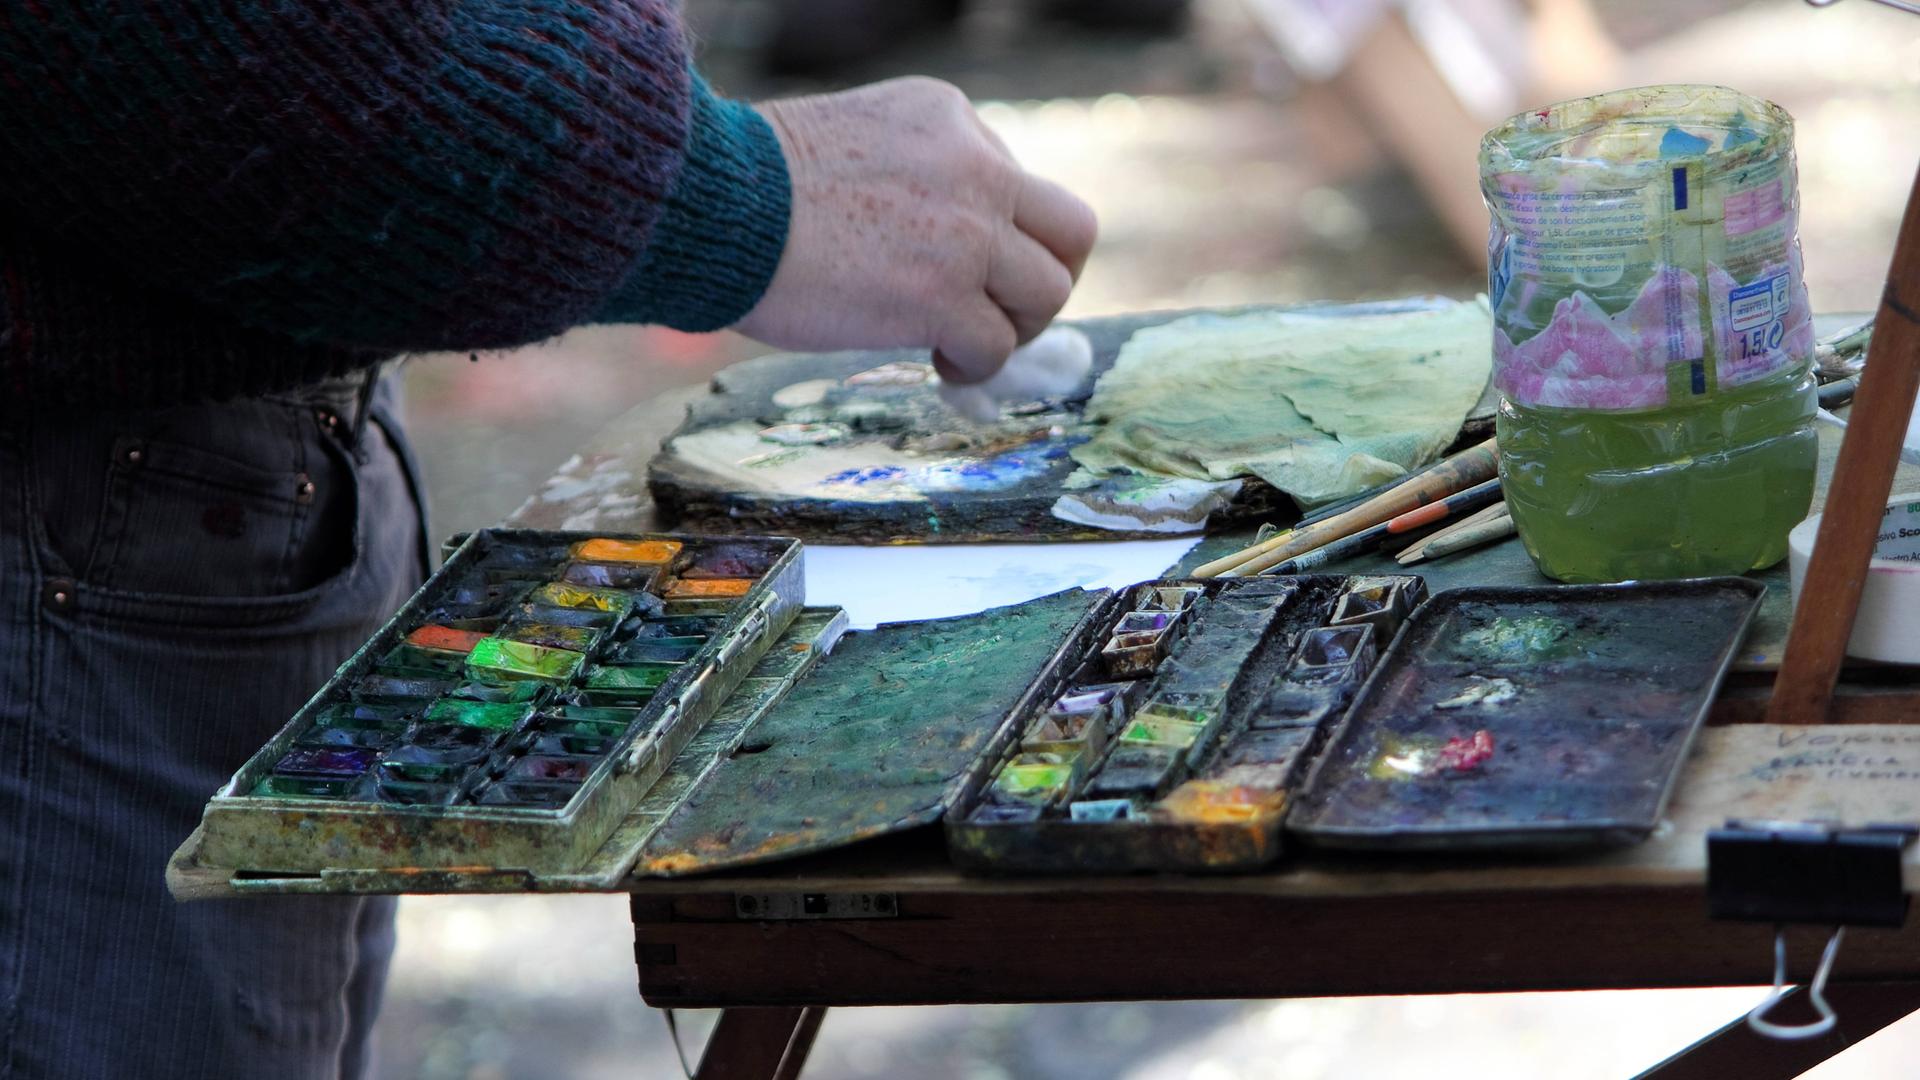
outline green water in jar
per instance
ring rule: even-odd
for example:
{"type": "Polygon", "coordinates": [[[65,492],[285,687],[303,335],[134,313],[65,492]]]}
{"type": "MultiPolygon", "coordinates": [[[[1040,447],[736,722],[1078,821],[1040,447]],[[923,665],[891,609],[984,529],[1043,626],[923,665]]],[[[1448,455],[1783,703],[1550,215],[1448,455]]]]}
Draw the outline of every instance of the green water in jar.
{"type": "Polygon", "coordinates": [[[1588,583],[1738,574],[1775,565],[1787,556],[1786,533],[1809,514],[1819,447],[1812,423],[1816,407],[1815,380],[1805,364],[1748,386],[1728,389],[1686,404],[1624,412],[1530,407],[1503,400],[1496,422],[1505,498],[1521,539],[1542,574],[1565,582],[1588,583]]]}

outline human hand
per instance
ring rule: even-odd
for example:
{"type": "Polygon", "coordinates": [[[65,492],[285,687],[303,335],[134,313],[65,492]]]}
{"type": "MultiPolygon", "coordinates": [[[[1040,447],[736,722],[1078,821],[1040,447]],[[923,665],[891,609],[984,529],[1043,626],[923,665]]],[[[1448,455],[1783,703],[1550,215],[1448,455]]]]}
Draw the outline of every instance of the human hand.
{"type": "Polygon", "coordinates": [[[910,78],[757,106],[779,136],[793,183],[793,208],[786,247],[767,293],[734,329],[778,347],[804,349],[930,347],[941,379],[958,385],[993,377],[1016,346],[1037,336],[1064,305],[1095,240],[1097,225],[1090,207],[1056,184],[1024,172],[956,88],[934,79],[910,78]]]}

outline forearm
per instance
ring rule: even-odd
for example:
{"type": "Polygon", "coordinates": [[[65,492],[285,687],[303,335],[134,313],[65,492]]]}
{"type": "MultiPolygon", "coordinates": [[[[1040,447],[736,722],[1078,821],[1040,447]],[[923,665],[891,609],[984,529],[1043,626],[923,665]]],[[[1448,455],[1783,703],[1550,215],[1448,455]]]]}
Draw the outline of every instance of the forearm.
{"type": "Polygon", "coordinates": [[[665,0],[610,4],[456,2],[327,6],[178,3],[137,7],[79,0],[61,4],[0,6],[0,211],[123,274],[187,296],[236,321],[303,342],[389,350],[498,347],[539,339],[596,317],[644,318],[699,330],[730,322],[753,304],[779,256],[788,205],[778,146],[750,112],[712,98],[688,71],[683,33],[665,0]],[[718,254],[735,268],[720,280],[703,270],[718,254]],[[747,184],[716,181],[728,171],[751,174],[747,184]]]}

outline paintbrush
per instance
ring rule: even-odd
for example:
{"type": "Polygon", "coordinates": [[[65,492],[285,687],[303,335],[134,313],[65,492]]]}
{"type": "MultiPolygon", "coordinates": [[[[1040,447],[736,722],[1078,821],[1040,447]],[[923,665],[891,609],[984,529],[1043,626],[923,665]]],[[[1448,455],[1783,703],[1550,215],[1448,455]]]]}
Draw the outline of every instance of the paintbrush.
{"type": "Polygon", "coordinates": [[[1515,534],[1516,528],[1505,501],[1501,501],[1456,525],[1443,529],[1399,554],[1396,558],[1403,567],[1482,545],[1515,534]]]}
{"type": "Polygon", "coordinates": [[[1201,566],[1193,572],[1193,577],[1250,576],[1294,557],[1494,478],[1498,470],[1496,441],[1489,439],[1409,478],[1406,482],[1353,508],[1312,525],[1293,530],[1201,566]]]}
{"type": "Polygon", "coordinates": [[[1415,562],[1430,560],[1490,543],[1513,535],[1518,531],[1514,521],[1509,515],[1502,515],[1456,531],[1446,539],[1429,544],[1415,562]]]}
{"type": "Polygon", "coordinates": [[[1373,551],[1393,540],[1456,516],[1461,517],[1501,500],[1501,482],[1496,478],[1419,507],[1381,523],[1343,537],[1263,569],[1260,573],[1269,575],[1302,573],[1338,560],[1373,551]]]}
{"type": "Polygon", "coordinates": [[[1504,501],[1493,504],[1469,516],[1444,526],[1402,549],[1395,557],[1403,563],[1416,556],[1420,550],[1433,542],[1470,526],[1506,513],[1504,501]]]}
{"type": "Polygon", "coordinates": [[[1374,498],[1392,491],[1402,485],[1416,482],[1429,473],[1449,466],[1453,458],[1448,456],[1423,468],[1375,486],[1350,497],[1326,504],[1306,512],[1291,528],[1297,530],[1335,516],[1357,507],[1374,498]]]}

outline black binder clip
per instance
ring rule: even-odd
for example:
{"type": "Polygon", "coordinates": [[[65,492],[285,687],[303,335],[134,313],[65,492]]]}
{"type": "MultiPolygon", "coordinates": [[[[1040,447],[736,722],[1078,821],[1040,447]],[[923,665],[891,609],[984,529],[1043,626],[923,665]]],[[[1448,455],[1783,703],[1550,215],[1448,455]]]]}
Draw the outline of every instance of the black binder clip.
{"type": "Polygon", "coordinates": [[[1763,1035],[1784,1039],[1812,1038],[1830,1032],[1837,1018],[1823,995],[1846,926],[1900,927],[1904,923],[1910,903],[1901,881],[1904,849],[1920,834],[1920,827],[1906,824],[1847,827],[1831,822],[1730,821],[1707,837],[1709,913],[1716,919],[1834,926],[1809,989],[1809,1001],[1821,1018],[1812,1024],[1790,1026],[1775,1024],[1765,1016],[1786,994],[1785,931],[1776,928],[1773,991],[1747,1016],[1748,1024],[1763,1035]]]}

